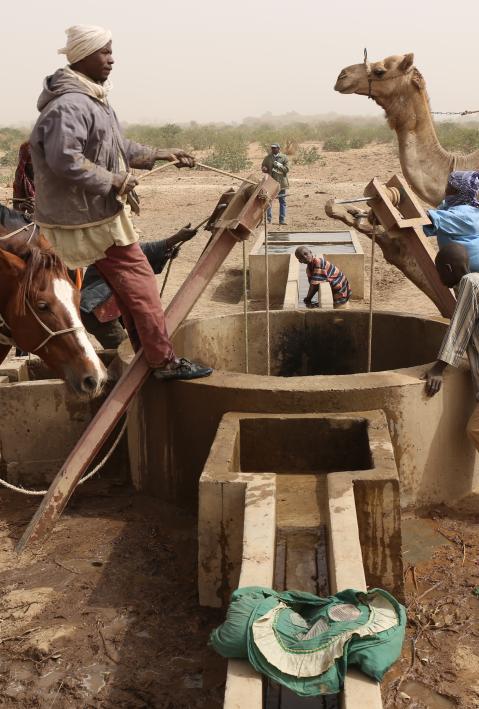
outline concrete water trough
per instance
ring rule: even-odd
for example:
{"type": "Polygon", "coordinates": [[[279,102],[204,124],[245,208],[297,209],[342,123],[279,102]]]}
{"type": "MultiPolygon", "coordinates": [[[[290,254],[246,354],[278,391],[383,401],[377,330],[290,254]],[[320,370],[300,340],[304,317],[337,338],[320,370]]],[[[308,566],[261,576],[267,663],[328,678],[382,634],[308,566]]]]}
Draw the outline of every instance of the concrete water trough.
{"type": "MultiPolygon", "coordinates": [[[[299,589],[323,596],[348,588],[382,587],[403,598],[399,489],[399,483],[386,420],[383,412],[370,412],[318,415],[224,414],[200,480],[198,533],[199,547],[198,580],[200,603],[210,606],[226,606],[232,591],[239,586],[262,585],[280,590],[299,589]]],[[[229,664],[224,705],[226,709],[296,706],[289,691],[263,679],[246,664],[236,661],[229,664]]],[[[379,685],[355,673],[349,673],[342,699],[344,707],[381,707],[379,685]]],[[[329,698],[328,707],[340,706],[329,698]]],[[[315,706],[324,707],[319,698],[315,706]]]]}
{"type": "MultiPolygon", "coordinates": [[[[364,296],[364,254],[356,232],[352,230],[327,232],[268,232],[268,263],[270,296],[272,300],[279,303],[282,308],[289,309],[302,305],[302,300],[306,294],[308,286],[304,265],[299,264],[294,255],[295,249],[300,245],[306,245],[317,255],[322,255],[337,266],[346,274],[352,289],[352,299],[362,300],[364,296]]],[[[249,255],[250,298],[260,300],[265,298],[265,233],[262,229],[249,255]]]]}
{"type": "MultiPolygon", "coordinates": [[[[103,397],[95,400],[82,399],[72,392],[64,381],[59,379],[36,357],[9,358],[0,365],[0,477],[12,484],[30,488],[42,488],[48,485],[58,472],[70,452],[102,403],[103,397]]],[[[108,465],[127,473],[128,459],[125,447],[121,445],[108,465]]],[[[105,364],[109,365],[114,357],[114,352],[106,351],[98,353],[105,364]]]]}

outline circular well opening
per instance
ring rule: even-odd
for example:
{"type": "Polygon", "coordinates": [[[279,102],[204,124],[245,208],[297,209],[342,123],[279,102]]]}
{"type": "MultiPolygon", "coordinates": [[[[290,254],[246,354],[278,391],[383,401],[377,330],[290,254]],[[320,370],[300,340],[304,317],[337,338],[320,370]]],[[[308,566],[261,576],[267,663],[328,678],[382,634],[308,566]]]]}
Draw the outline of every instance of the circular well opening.
{"type": "MultiPolygon", "coordinates": [[[[343,311],[326,310],[322,311],[285,310],[270,312],[270,333],[271,375],[279,377],[353,374],[367,372],[368,312],[359,310],[343,311]]],[[[446,329],[445,323],[411,315],[400,315],[384,312],[373,315],[372,371],[387,371],[417,366],[435,360],[446,329]]],[[[245,373],[245,347],[243,314],[237,314],[185,322],[173,338],[176,349],[180,354],[208,364],[216,369],[245,373]]],[[[265,375],[266,371],[266,313],[254,312],[248,316],[249,373],[265,375]]]]}

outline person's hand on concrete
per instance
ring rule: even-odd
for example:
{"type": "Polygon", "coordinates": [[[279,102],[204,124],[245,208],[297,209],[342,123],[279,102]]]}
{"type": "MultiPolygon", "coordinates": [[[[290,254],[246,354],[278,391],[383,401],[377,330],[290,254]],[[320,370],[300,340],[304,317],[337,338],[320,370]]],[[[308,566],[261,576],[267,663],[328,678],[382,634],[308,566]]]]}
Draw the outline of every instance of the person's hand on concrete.
{"type": "Polygon", "coordinates": [[[443,371],[446,365],[447,364],[441,361],[437,361],[432,368],[425,372],[422,378],[427,381],[425,387],[427,395],[431,397],[438,393],[441,388],[443,380],[443,371]]]}
{"type": "Polygon", "coordinates": [[[121,195],[127,194],[133,190],[138,184],[138,180],[132,175],[124,172],[122,173],[117,173],[113,174],[112,179],[112,183],[113,189],[121,195]]]}
{"type": "Polygon", "coordinates": [[[191,168],[195,166],[196,162],[194,157],[181,149],[175,148],[159,149],[156,150],[155,160],[163,160],[171,162],[176,162],[176,167],[179,168],[187,167],[191,168]]]}

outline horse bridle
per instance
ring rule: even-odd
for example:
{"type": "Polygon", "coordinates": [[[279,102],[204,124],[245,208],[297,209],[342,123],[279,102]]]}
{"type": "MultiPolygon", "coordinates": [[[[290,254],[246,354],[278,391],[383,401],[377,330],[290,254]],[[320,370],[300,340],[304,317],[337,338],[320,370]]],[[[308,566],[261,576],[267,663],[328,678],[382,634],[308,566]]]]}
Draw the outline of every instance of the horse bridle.
{"type": "MultiPolygon", "coordinates": [[[[31,350],[32,353],[35,353],[42,348],[53,338],[64,334],[67,334],[81,330],[85,330],[84,326],[75,326],[56,331],[52,331],[47,324],[42,321],[35,311],[28,299],[25,300],[26,305],[36,320],[40,325],[44,331],[48,333],[46,338],[36,348],[31,350]]],[[[12,337],[0,332],[0,345],[7,345],[14,346],[16,344],[12,337]]],[[[21,228],[0,238],[0,240],[5,240],[29,228],[32,224],[27,224],[21,228]]],[[[0,329],[5,328],[11,333],[11,328],[0,313],[0,329]]],[[[27,242],[27,245],[31,241],[38,225],[34,224],[33,230],[27,242]]]]}
{"type": "MultiPolygon", "coordinates": [[[[45,346],[49,341],[55,337],[86,329],[81,325],[54,331],[52,331],[46,323],[42,321],[35,311],[28,299],[26,299],[25,302],[28,308],[36,320],[40,325],[44,331],[48,333],[44,340],[35,348],[31,350],[31,353],[35,353],[45,346]]],[[[0,344],[8,344],[12,346],[16,344],[12,338],[0,332],[0,344]]],[[[1,314],[0,315],[0,328],[5,327],[11,334],[11,329],[10,327],[1,314]]]]}

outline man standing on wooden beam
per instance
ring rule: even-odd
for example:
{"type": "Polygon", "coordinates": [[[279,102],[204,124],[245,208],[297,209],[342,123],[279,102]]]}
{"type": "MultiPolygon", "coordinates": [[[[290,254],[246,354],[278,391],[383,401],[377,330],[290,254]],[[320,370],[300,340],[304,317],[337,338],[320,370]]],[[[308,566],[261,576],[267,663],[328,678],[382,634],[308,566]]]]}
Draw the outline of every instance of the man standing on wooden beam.
{"type": "Polygon", "coordinates": [[[35,222],[69,268],[84,267],[94,263],[115,294],[129,337],[136,352],[142,346],[147,361],[158,379],[191,379],[209,375],[212,370],[176,356],[168,335],[163,311],[154,274],[138,243],[139,238],[129,214],[130,209],[137,210],[138,202],[134,191],[137,181],[129,170],[133,168],[151,169],[157,160],[178,161],[178,167],[194,167],[194,158],[180,149],[158,149],[141,145],[127,139],[122,134],[118,120],[108,100],[109,78],[113,65],[111,32],[96,26],[77,25],[67,29],[67,45],[58,52],[67,55],[68,65],[46,78],[38,103],[40,114],[30,139],[36,186],[35,222]]]}

